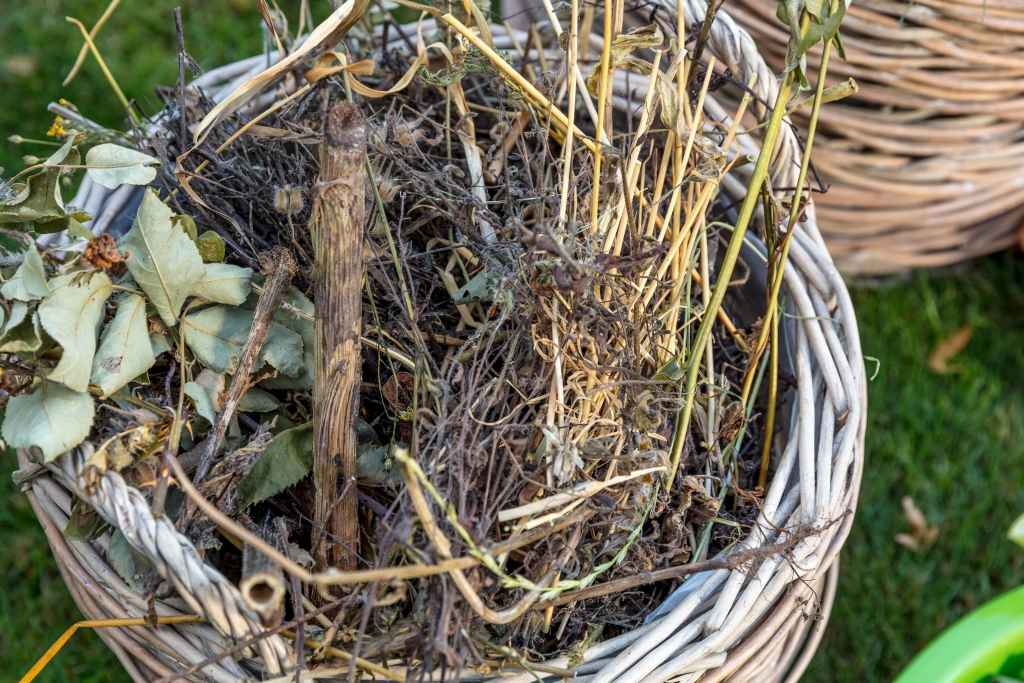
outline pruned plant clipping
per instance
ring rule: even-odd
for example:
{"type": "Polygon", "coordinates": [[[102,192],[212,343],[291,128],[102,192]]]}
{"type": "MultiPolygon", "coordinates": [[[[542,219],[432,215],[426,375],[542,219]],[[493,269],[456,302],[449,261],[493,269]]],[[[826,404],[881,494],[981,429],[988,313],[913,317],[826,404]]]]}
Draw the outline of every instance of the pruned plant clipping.
{"type": "MultiPolygon", "coordinates": [[[[718,6],[691,24],[677,9],[608,2],[604,17],[576,2],[543,6],[543,18],[518,31],[473,2],[436,6],[398,0],[408,24],[366,0],[348,0],[319,25],[260,3],[267,53],[188,80],[194,62],[178,16],[179,83],[157,89],[160,110],[127,101],[101,59],[102,35],[76,23],[125,110],[125,131],[104,128],[69,103],[54,104],[57,151],[4,181],[0,193],[4,277],[0,337],[5,440],[22,458],[16,481],[54,476],[74,506],[64,537],[103,543],[104,562],[126,583],[148,622],[195,613],[217,640],[208,658],[183,658],[152,680],[307,679],[306,668],[337,679],[480,680],[507,674],[521,681],[599,672],[598,680],[658,680],[729,666],[725,635],[657,672],[626,649],[689,576],[714,570],[743,570],[721,588],[729,598],[667,641],[665,658],[699,635],[753,627],[721,610],[758,604],[739,589],[767,582],[764,566],[785,567],[774,597],[825,553],[812,541],[846,519],[848,480],[863,413],[848,362],[823,363],[850,341],[835,334],[806,334],[787,322],[787,258],[808,207],[808,156],[824,88],[828,48],[810,102],[811,138],[790,153],[800,170],[792,187],[773,187],[769,164],[804,75],[805,52],[818,41],[835,42],[846,5],[788,0],[779,11],[794,36],[775,101],[766,101],[706,50],[718,6]],[[832,456],[816,456],[813,414],[824,404],[820,441],[832,456]],[[78,199],[66,203],[61,192],[80,180],[78,199]],[[800,482],[781,496],[797,462],[800,482]],[[825,369],[811,380],[810,353],[825,369]]],[[[816,290],[797,298],[795,321],[852,317],[816,290]]],[[[721,584],[717,577],[693,594],[701,598],[721,584]]]]}

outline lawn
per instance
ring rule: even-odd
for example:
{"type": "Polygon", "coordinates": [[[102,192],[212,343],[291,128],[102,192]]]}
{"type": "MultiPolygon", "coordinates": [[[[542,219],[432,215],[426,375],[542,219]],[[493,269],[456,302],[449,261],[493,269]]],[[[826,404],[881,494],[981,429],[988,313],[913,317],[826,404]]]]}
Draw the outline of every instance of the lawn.
{"type": "MultiPolygon", "coordinates": [[[[1024,552],[1005,539],[1005,530],[1024,505],[1024,336],[1024,256],[1005,254],[982,260],[953,274],[925,275],[855,291],[864,352],[880,361],[878,375],[871,384],[866,470],[856,522],[842,559],[842,579],[830,627],[805,681],[865,683],[890,681],[919,649],[947,625],[982,602],[1021,582],[1024,552]],[[916,553],[894,543],[893,535],[908,529],[899,502],[907,494],[940,530],[934,546],[916,553]],[[972,340],[952,362],[955,371],[940,376],[927,369],[926,358],[935,345],[967,323],[975,329],[972,340]]],[[[23,154],[45,155],[46,147],[12,144],[3,139],[15,132],[27,138],[42,138],[54,118],[44,110],[49,101],[65,97],[98,122],[120,127],[124,115],[91,57],[75,82],[66,89],[60,86],[82,43],[75,29],[62,18],[72,14],[90,26],[107,2],[93,0],[16,2],[0,0],[0,134],[0,166],[16,172],[23,154]]],[[[66,628],[81,617],[67,593],[27,501],[4,473],[0,480],[0,575],[7,589],[0,594],[0,669],[8,680],[21,675],[66,628]]],[[[173,2],[125,0],[98,38],[98,45],[122,88],[152,112],[153,85],[175,83],[173,2]]],[[[182,4],[187,49],[204,68],[256,53],[261,47],[259,19],[250,0],[211,1],[185,0],[182,4]]],[[[127,681],[113,657],[94,634],[78,633],[37,681],[127,681]]],[[[0,455],[3,472],[17,468],[12,454],[0,455]]],[[[298,2],[278,3],[294,17],[298,2]]],[[[319,17],[327,2],[313,1],[319,17]]]]}

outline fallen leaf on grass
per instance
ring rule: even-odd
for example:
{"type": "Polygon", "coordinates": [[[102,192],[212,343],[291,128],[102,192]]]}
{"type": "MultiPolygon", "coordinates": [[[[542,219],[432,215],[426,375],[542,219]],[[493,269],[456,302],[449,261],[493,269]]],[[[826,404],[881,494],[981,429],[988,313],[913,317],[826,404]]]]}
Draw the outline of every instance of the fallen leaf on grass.
{"type": "Polygon", "coordinates": [[[965,348],[973,335],[973,327],[969,325],[964,325],[952,335],[940,342],[932,351],[928,358],[927,362],[930,369],[939,374],[943,374],[958,370],[958,366],[950,365],[949,361],[965,348]]]}
{"type": "Polygon", "coordinates": [[[929,527],[924,514],[918,509],[910,496],[903,496],[902,503],[904,513],[911,528],[911,534],[900,533],[895,535],[896,542],[912,550],[922,550],[934,544],[939,532],[938,527],[929,527]]]}

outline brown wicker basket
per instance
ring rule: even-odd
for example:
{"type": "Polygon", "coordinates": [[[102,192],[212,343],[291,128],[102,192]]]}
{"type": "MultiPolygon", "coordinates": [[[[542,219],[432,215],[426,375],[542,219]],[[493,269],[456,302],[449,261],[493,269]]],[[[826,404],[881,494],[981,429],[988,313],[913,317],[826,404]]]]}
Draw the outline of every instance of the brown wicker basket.
{"type": "MultiPolygon", "coordinates": [[[[1024,32],[1024,4],[1016,0],[917,0],[911,3],[882,0],[861,0],[849,5],[841,32],[847,60],[832,59],[827,78],[829,85],[853,76],[860,92],[845,100],[822,107],[813,159],[829,191],[816,197],[818,223],[839,268],[849,274],[883,274],[911,268],[942,266],[1012,246],[1024,217],[1024,32]]],[[[751,34],[773,68],[782,68],[788,30],[775,16],[775,0],[737,0],[728,4],[731,16],[751,34]]],[[[820,56],[820,44],[807,57],[811,81],[820,56]]],[[[808,107],[795,115],[797,125],[806,124],[808,107]]]]}

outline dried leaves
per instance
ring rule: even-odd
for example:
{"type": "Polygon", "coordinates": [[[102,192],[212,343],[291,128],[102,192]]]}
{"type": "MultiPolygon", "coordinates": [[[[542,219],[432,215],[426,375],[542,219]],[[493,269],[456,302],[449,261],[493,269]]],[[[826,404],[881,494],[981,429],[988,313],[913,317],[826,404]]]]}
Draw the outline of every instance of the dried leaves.
{"type": "Polygon", "coordinates": [[[930,527],[924,514],[918,509],[910,496],[904,496],[901,502],[905,516],[911,529],[910,533],[900,533],[895,536],[896,542],[912,550],[919,551],[927,548],[933,545],[938,536],[939,531],[938,527],[930,527]]]}

